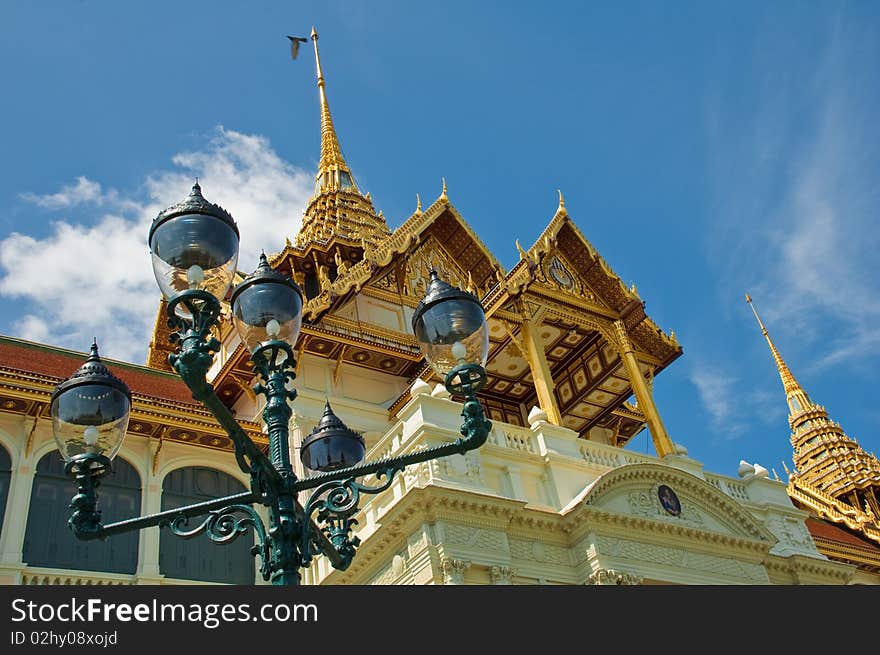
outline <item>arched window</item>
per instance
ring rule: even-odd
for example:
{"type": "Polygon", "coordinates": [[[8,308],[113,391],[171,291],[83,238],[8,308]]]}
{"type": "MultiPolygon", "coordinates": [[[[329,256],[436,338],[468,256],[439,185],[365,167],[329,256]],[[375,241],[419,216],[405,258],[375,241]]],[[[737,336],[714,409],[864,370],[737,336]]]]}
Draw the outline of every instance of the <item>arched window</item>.
{"type": "MultiPolygon", "coordinates": [[[[204,534],[186,540],[174,535],[168,528],[162,528],[160,535],[160,547],[159,562],[160,572],[169,578],[174,578],[238,584],[253,584],[255,579],[254,556],[249,552],[254,543],[252,532],[248,531],[231,543],[219,544],[212,541],[204,534]]],[[[214,469],[198,467],[188,467],[174,470],[165,477],[162,487],[162,511],[246,491],[245,487],[231,476],[214,469]]],[[[189,524],[190,528],[197,526],[205,517],[191,517],[189,524]]]]}
{"type": "Polygon", "coordinates": [[[7,450],[0,444],[0,532],[2,532],[5,510],[11,478],[11,457],[7,450]]]}
{"type": "MultiPolygon", "coordinates": [[[[135,573],[138,559],[138,532],[133,532],[116,535],[105,540],[82,541],[77,539],[68,527],[68,520],[71,514],[69,504],[76,492],[75,482],[64,472],[64,461],[57,450],[42,457],[37,465],[28,513],[22,559],[30,566],[122,573],[135,573]]],[[[141,508],[141,480],[135,468],[121,457],[114,459],[112,472],[103,478],[98,489],[98,507],[101,511],[101,521],[105,524],[138,516],[141,508]]]]}

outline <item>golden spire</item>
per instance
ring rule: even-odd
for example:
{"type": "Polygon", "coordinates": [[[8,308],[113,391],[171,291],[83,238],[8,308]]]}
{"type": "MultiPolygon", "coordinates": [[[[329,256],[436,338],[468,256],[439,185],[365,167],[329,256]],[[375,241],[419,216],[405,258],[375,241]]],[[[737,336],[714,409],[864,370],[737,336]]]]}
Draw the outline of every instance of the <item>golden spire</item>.
{"type": "Polygon", "coordinates": [[[370,194],[362,195],[358,189],[350,170],[343,156],[330,112],[326,94],[325,81],[318,46],[318,34],[313,26],[311,35],[314,47],[321,116],[321,149],[314,194],[310,200],[304,213],[300,230],[296,236],[296,247],[308,247],[308,244],[322,242],[329,243],[339,239],[346,240],[350,246],[366,242],[373,246],[391,234],[382,216],[376,214],[370,194]]]}
{"type": "Polygon", "coordinates": [[[745,294],[746,301],[750,306],[757,320],[762,332],[768,343],[772,354],[776,363],[785,391],[787,395],[797,391],[803,391],[787,366],[771,339],[767,330],[757,312],[753,304],[750,296],[745,294]]]}
{"type": "Polygon", "coordinates": [[[318,36],[316,29],[312,26],[311,37],[313,42],[316,62],[317,84],[319,90],[321,119],[321,151],[317,176],[318,188],[325,190],[336,190],[349,188],[357,191],[350,169],[344,159],[336,132],[333,123],[326,94],[324,78],[318,48],[318,36]],[[343,173],[348,175],[339,175],[343,173]]]}
{"type": "Polygon", "coordinates": [[[829,495],[838,504],[848,505],[851,512],[875,526],[868,531],[862,530],[867,537],[880,541],[880,527],[861,507],[866,506],[871,511],[880,510],[880,462],[868,454],[835,423],[829,417],[825,408],[812,402],[790,371],[773,343],[748,294],[746,298],[770,347],[785,389],[788,404],[795,473],[791,472],[783,460],[782,465],[789,477],[789,495],[794,490],[800,492],[795,499],[816,511],[819,515],[837,522],[843,521],[841,512],[827,504],[829,495]]]}
{"type": "Polygon", "coordinates": [[[440,198],[442,200],[446,200],[448,199],[447,192],[447,184],[444,176],[441,178],[442,182],[442,192],[440,198]]]}

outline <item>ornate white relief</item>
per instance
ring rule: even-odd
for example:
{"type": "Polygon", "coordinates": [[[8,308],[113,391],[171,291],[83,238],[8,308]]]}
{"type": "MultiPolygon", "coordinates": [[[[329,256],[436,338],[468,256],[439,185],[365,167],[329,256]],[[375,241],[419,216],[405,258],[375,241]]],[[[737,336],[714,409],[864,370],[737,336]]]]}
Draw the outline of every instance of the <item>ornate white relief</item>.
{"type": "Polygon", "coordinates": [[[611,569],[598,569],[591,574],[585,583],[588,585],[638,585],[642,583],[642,578],[632,574],[611,569]]]}
{"type": "Polygon", "coordinates": [[[690,524],[696,526],[703,526],[704,518],[693,503],[681,501],[681,512],[679,516],[673,516],[664,509],[659,500],[658,491],[658,485],[654,485],[650,490],[632,492],[627,496],[632,515],[639,515],[655,519],[667,519],[690,524]]]}
{"type": "Polygon", "coordinates": [[[596,546],[601,553],[612,557],[659,564],[685,569],[693,569],[733,577],[765,582],[767,578],[766,570],[761,565],[706,554],[689,552],[684,550],[604,536],[599,536],[596,540],[596,546]]]}
{"type": "Polygon", "coordinates": [[[399,553],[394,555],[390,562],[379,571],[367,584],[372,585],[390,585],[395,583],[406,571],[408,564],[408,552],[405,550],[399,553]]]}
{"type": "Polygon", "coordinates": [[[390,563],[385,567],[367,583],[370,585],[391,585],[395,578],[395,576],[390,563]]]}
{"type": "Polygon", "coordinates": [[[570,565],[571,561],[570,553],[567,549],[551,544],[546,544],[541,542],[518,539],[508,539],[511,556],[516,559],[546,563],[565,565],[570,565]]]}
{"type": "Polygon", "coordinates": [[[802,520],[794,517],[770,514],[765,521],[766,527],[776,536],[779,541],[771,551],[780,554],[788,554],[796,552],[815,557],[819,554],[814,542],[802,520]]]}
{"type": "Polygon", "coordinates": [[[404,470],[404,478],[406,490],[416,487],[421,487],[427,485],[431,479],[431,472],[428,462],[423,462],[416,465],[407,466],[404,470]]]}
{"type": "Polygon", "coordinates": [[[786,541],[794,545],[802,547],[812,547],[814,543],[810,535],[803,522],[793,517],[786,517],[781,521],[782,527],[782,533],[786,541]]]}
{"type": "Polygon", "coordinates": [[[454,559],[449,557],[443,557],[440,563],[441,571],[444,577],[444,585],[460,585],[464,584],[464,576],[465,572],[471,565],[470,561],[454,559]]]}
{"type": "Polygon", "coordinates": [[[423,527],[409,537],[407,549],[408,549],[408,557],[413,558],[427,548],[429,544],[429,538],[427,529],[423,527]]]}
{"type": "Polygon", "coordinates": [[[400,577],[404,572],[406,568],[406,561],[404,557],[400,554],[396,554],[392,559],[391,568],[393,575],[395,579],[400,577]]]}
{"type": "Polygon", "coordinates": [[[493,566],[490,570],[490,577],[492,585],[512,585],[512,578],[516,576],[516,570],[513,568],[505,566],[493,566]]]}
{"type": "Polygon", "coordinates": [[[481,550],[506,551],[506,538],[503,533],[479,528],[475,528],[453,524],[444,524],[443,530],[444,540],[447,544],[468,546],[481,550]]]}

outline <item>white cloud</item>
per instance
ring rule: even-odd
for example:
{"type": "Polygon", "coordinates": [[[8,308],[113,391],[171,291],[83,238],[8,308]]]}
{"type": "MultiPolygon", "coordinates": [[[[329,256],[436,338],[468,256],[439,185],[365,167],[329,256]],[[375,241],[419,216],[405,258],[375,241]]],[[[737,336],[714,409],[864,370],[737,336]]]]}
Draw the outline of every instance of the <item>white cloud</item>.
{"type": "Polygon", "coordinates": [[[736,389],[736,378],[704,366],[693,371],[689,379],[696,387],[701,401],[710,416],[712,429],[729,437],[734,437],[740,435],[746,427],[738,419],[736,412],[735,401],[738,397],[736,389]]]}
{"type": "Polygon", "coordinates": [[[39,342],[45,342],[50,336],[50,332],[48,324],[42,319],[33,315],[27,315],[18,321],[18,333],[21,338],[32,341],[39,342]]]}
{"type": "MultiPolygon", "coordinates": [[[[716,98],[710,120],[715,198],[714,228],[710,237],[710,257],[720,272],[720,293],[726,306],[747,291],[752,294],[772,334],[788,356],[795,357],[798,347],[810,349],[810,361],[817,370],[832,364],[860,365],[867,357],[880,357],[880,232],[877,228],[880,211],[878,142],[875,111],[880,95],[872,81],[880,72],[877,41],[859,26],[837,21],[810,79],[778,68],[789,60],[760,60],[766,67],[767,82],[751,120],[724,115],[723,98],[716,98]],[[730,125],[746,125],[748,131],[732,132],[730,125]]],[[[739,307],[744,317],[748,314],[744,304],[739,307]]]]}
{"type": "Polygon", "coordinates": [[[704,363],[692,369],[689,379],[697,389],[700,400],[708,414],[712,431],[727,439],[735,439],[745,436],[748,430],[752,428],[749,422],[755,419],[769,426],[785,425],[786,404],[781,382],[776,390],[748,388],[736,377],[704,363]]]}
{"type": "Polygon", "coordinates": [[[76,184],[63,186],[59,192],[53,194],[39,195],[30,192],[21,194],[22,198],[39,206],[49,209],[59,209],[73,207],[86,202],[95,202],[100,204],[102,199],[102,190],[100,184],[90,180],[83,176],[78,176],[76,184]]]}
{"type": "Polygon", "coordinates": [[[42,239],[15,232],[0,242],[0,295],[7,301],[26,301],[30,307],[15,324],[16,333],[25,338],[84,351],[95,336],[105,356],[136,362],[144,362],[160,296],[154,280],[146,241],[150,223],[159,211],[185,197],[197,175],[206,198],[228,209],[237,221],[242,239],[239,269],[249,272],[255,268],[261,247],[270,253],[281,249],[285,236],[294,236],[299,228],[303,208],[311,194],[312,175],[282,160],[264,137],[248,135],[218,127],[205,149],[177,154],[172,161],[175,167],[148,176],[142,189],[125,194],[112,189],[104,193],[100,184],[83,178],[49,196],[28,195],[27,199],[49,209],[69,209],[84,201],[112,208],[89,226],[67,219],[53,223],[51,233],[42,239]]]}

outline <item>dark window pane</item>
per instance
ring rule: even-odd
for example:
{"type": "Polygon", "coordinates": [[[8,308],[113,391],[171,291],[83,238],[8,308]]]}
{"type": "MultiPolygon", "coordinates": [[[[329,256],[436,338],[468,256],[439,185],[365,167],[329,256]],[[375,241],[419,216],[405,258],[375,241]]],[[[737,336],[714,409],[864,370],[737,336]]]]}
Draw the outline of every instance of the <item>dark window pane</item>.
{"type": "MultiPolygon", "coordinates": [[[[42,457],[38,464],[32,490],[23,550],[23,561],[32,566],[123,573],[136,573],[138,553],[138,532],[116,535],[103,541],[81,541],[75,538],[67,523],[71,513],[69,504],[76,491],[75,484],[63,471],[64,463],[58,450],[42,457]]],[[[124,459],[117,457],[113,463],[113,471],[102,480],[98,493],[102,522],[106,524],[136,516],[140,513],[141,499],[140,479],[136,470],[124,459]]]]}
{"type": "MultiPolygon", "coordinates": [[[[160,535],[160,551],[159,562],[160,572],[168,577],[174,578],[240,584],[254,584],[254,556],[249,552],[254,543],[253,533],[249,531],[228,544],[218,544],[212,541],[204,534],[185,540],[175,535],[168,529],[162,529],[160,535]]],[[[164,478],[162,494],[162,511],[247,491],[242,484],[230,476],[214,469],[198,467],[188,467],[173,471],[164,478]]],[[[190,518],[189,528],[197,526],[205,517],[190,518]]]]}

